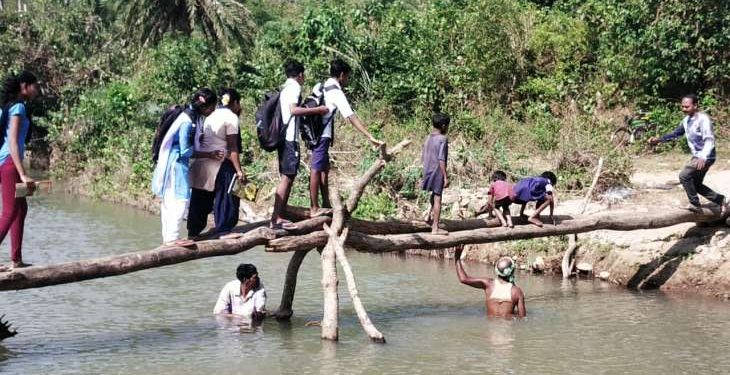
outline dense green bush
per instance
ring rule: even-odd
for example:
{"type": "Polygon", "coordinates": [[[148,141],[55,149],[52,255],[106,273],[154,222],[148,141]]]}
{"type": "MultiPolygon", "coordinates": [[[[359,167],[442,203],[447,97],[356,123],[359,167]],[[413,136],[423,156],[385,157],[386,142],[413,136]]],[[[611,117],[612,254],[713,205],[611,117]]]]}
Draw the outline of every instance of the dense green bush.
{"type": "MultiPolygon", "coordinates": [[[[364,205],[391,212],[393,199],[419,199],[420,144],[430,130],[429,117],[434,109],[451,113],[452,170],[464,186],[480,186],[493,169],[505,169],[515,177],[540,172],[534,159],[567,161],[557,170],[569,187],[579,189],[590,180],[592,165],[568,166],[577,153],[591,157],[606,156],[614,183],[625,183],[632,167],[628,155],[610,149],[608,138],[624,114],[641,109],[651,112],[658,134],[672,129],[682,116],[675,104],[679,96],[691,90],[702,95],[702,104],[719,123],[726,122],[730,71],[730,2],[694,0],[567,0],[545,1],[509,0],[440,0],[246,1],[245,21],[255,23],[244,43],[220,43],[222,36],[195,26],[185,33],[176,28],[144,43],[124,36],[130,25],[118,12],[120,1],[82,0],[64,3],[47,0],[32,1],[29,13],[0,12],[0,71],[3,75],[29,67],[42,77],[46,99],[34,104],[39,124],[48,130],[47,141],[59,154],[53,167],[59,174],[87,177],[87,190],[104,194],[113,191],[146,194],[150,171],[149,141],[158,117],[168,105],[186,101],[192,91],[201,86],[238,88],[244,96],[242,126],[245,149],[244,159],[252,179],[262,186],[272,185],[277,173],[270,171],[273,155],[261,152],[254,139],[252,114],[262,93],[283,83],[282,64],[288,57],[298,59],[307,65],[305,95],[315,83],[326,77],[329,60],[337,56],[346,59],[354,68],[347,94],[373,134],[392,143],[409,136],[414,142],[412,149],[386,168],[373,184],[374,198],[364,205]]],[[[305,179],[298,179],[294,203],[307,203],[305,179]]],[[[351,145],[339,144],[365,153],[353,174],[370,164],[375,156],[351,145]]],[[[149,8],[157,5],[135,2],[149,8]]],[[[156,22],[145,17],[138,22],[156,22]]]]}

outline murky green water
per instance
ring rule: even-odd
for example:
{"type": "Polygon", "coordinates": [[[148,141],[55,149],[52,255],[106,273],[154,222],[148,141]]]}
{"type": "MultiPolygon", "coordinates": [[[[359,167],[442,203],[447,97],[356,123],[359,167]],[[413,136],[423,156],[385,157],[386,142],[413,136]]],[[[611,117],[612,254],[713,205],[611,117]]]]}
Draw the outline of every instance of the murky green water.
{"type": "MultiPolygon", "coordinates": [[[[389,342],[385,345],[370,344],[360,329],[343,284],[341,288],[341,340],[335,345],[319,341],[319,328],[304,326],[307,321],[320,319],[322,304],[319,259],[314,252],[307,257],[300,273],[294,318],[288,325],[269,320],[255,333],[242,333],[234,324],[216,320],[210,312],[221,286],[233,279],[238,262],[255,262],[268,290],[270,310],[277,308],[288,255],[266,254],[259,248],[237,256],[202,260],[105,279],[18,292],[0,292],[0,310],[19,330],[21,334],[0,344],[0,373],[13,374],[404,374],[459,373],[488,374],[665,374],[730,373],[730,303],[690,296],[675,297],[656,292],[637,293],[619,289],[599,281],[581,281],[562,284],[562,280],[524,275],[517,277],[527,296],[528,318],[521,321],[488,320],[484,317],[483,292],[458,284],[451,264],[427,259],[355,254],[350,255],[365,306],[389,342]]],[[[158,217],[111,205],[89,202],[58,196],[33,198],[26,233],[25,260],[41,264],[77,260],[154,247],[159,239],[158,217]]],[[[470,264],[467,269],[474,274],[492,273],[484,265],[470,264]]],[[[7,263],[8,251],[4,243],[0,260],[7,263]]]]}

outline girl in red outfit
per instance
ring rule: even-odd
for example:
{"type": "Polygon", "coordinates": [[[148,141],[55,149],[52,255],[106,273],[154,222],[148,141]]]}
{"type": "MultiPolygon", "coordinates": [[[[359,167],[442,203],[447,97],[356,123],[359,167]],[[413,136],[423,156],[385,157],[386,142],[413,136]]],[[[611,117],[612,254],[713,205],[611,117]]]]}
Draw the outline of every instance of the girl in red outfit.
{"type": "Polygon", "coordinates": [[[30,72],[24,71],[18,75],[9,77],[4,82],[0,99],[2,106],[2,115],[0,115],[0,139],[2,143],[0,150],[0,187],[2,195],[2,213],[0,217],[0,244],[4,239],[9,231],[11,235],[11,258],[14,268],[25,267],[30,265],[23,262],[21,252],[25,219],[27,212],[27,203],[26,198],[15,198],[16,184],[22,182],[27,184],[31,195],[35,187],[33,179],[26,174],[23,164],[26,143],[30,136],[31,121],[29,112],[26,107],[26,103],[34,98],[39,91],[37,78],[30,72]]]}

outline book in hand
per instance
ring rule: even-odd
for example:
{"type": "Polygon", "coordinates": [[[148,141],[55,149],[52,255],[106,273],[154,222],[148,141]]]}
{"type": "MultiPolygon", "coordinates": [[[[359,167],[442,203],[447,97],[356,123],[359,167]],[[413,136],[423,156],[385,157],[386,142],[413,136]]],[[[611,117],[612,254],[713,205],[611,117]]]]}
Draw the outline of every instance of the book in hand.
{"type": "Polygon", "coordinates": [[[16,183],[16,187],[15,198],[26,197],[30,195],[29,184],[33,184],[35,187],[33,194],[38,192],[45,193],[50,193],[52,186],[52,182],[49,180],[45,180],[41,181],[36,181],[28,183],[16,183]]]}

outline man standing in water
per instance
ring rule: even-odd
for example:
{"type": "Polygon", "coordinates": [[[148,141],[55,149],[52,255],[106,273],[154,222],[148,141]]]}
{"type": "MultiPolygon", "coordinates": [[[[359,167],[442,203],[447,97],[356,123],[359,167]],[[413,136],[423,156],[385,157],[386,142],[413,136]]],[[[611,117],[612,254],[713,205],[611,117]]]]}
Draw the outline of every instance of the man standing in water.
{"type": "Polygon", "coordinates": [[[507,257],[503,257],[499,259],[495,266],[495,272],[498,277],[493,279],[485,277],[481,278],[470,277],[466,274],[461,261],[463,246],[459,246],[455,253],[455,262],[457,275],[461,283],[476,288],[485,290],[487,317],[499,317],[510,318],[516,315],[521,318],[526,316],[526,309],[524,299],[524,295],[522,289],[514,284],[514,280],[515,264],[511,258],[507,257]]]}
{"type": "Polygon", "coordinates": [[[264,287],[259,278],[257,268],[252,264],[240,264],[237,269],[236,274],[237,279],[227,283],[221,291],[213,311],[214,314],[234,315],[257,321],[261,320],[265,316],[266,312],[265,306],[266,300],[266,293],[264,287]]]}

